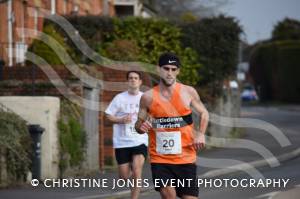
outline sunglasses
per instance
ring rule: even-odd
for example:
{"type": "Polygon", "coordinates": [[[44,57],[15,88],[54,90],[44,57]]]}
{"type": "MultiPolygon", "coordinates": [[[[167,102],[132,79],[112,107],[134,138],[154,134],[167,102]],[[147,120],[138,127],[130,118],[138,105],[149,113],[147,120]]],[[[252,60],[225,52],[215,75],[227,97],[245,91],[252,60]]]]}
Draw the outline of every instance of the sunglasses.
{"type": "Polygon", "coordinates": [[[164,66],[161,67],[166,71],[170,71],[174,72],[178,70],[177,66],[176,68],[172,68],[164,66]]]}

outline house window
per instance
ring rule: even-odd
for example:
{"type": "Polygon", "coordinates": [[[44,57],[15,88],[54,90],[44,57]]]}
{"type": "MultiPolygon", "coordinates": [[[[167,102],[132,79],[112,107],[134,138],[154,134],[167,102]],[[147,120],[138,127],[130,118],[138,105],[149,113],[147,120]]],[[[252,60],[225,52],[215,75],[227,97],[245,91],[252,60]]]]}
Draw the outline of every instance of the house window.
{"type": "Polygon", "coordinates": [[[115,11],[117,16],[119,17],[134,16],[134,6],[130,5],[119,5],[115,6],[115,11]]]}
{"type": "Polygon", "coordinates": [[[79,10],[79,7],[76,3],[73,8],[73,12],[74,14],[78,14],[79,10]]]}
{"type": "Polygon", "coordinates": [[[28,47],[25,43],[21,42],[16,42],[15,47],[15,53],[16,57],[15,59],[16,63],[24,63],[25,61],[25,55],[27,51],[27,47],[28,47]]]}

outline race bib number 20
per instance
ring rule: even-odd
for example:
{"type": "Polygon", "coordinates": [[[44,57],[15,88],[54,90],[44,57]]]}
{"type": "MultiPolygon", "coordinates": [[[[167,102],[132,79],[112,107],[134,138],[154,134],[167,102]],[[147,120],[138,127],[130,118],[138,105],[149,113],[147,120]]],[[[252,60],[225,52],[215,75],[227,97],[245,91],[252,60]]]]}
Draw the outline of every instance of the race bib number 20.
{"type": "Polygon", "coordinates": [[[156,132],[156,150],[158,154],[181,154],[182,149],[181,144],[181,135],[180,131],[173,131],[171,132],[156,132]]]}

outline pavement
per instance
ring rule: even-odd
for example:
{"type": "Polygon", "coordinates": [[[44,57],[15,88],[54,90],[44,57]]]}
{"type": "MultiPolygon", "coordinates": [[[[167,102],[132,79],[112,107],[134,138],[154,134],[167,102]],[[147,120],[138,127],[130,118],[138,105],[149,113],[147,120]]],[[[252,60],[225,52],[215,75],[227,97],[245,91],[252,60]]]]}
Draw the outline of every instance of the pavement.
{"type": "MultiPolygon", "coordinates": [[[[221,147],[216,147],[213,142],[206,143],[213,146],[213,149],[201,151],[198,156],[197,164],[198,168],[198,176],[201,178],[213,178],[241,173],[253,177],[258,177],[260,172],[258,168],[277,168],[296,158],[300,157],[300,106],[295,106],[265,107],[243,107],[241,115],[244,118],[254,118],[258,120],[264,121],[276,127],[278,131],[272,128],[269,132],[265,130],[259,129],[259,125],[250,128],[246,128],[244,136],[238,139],[226,140],[221,147]],[[289,143],[284,146],[280,142],[274,135],[280,131],[288,139],[289,143]]],[[[73,188],[63,189],[58,187],[49,189],[42,186],[34,187],[30,186],[21,188],[13,188],[0,190],[0,198],[7,198],[11,199],[18,198],[24,198],[26,194],[32,198],[54,198],[90,199],[101,198],[127,198],[130,194],[130,190],[126,187],[118,187],[112,190],[112,179],[119,179],[116,170],[111,170],[96,175],[93,179],[110,179],[106,188],[73,188]],[[31,194],[34,190],[35,195],[31,194]]],[[[267,195],[267,198],[277,199],[290,198],[299,198],[300,192],[300,187],[293,187],[280,192],[273,191],[271,195],[267,195]]],[[[149,163],[145,163],[143,171],[143,179],[149,179],[150,186],[142,189],[143,194],[153,194],[153,186],[151,182],[151,173],[149,163]]]]}
{"type": "Polygon", "coordinates": [[[287,191],[281,192],[273,196],[273,199],[299,199],[300,195],[300,187],[296,187],[298,188],[294,188],[287,191]]]}

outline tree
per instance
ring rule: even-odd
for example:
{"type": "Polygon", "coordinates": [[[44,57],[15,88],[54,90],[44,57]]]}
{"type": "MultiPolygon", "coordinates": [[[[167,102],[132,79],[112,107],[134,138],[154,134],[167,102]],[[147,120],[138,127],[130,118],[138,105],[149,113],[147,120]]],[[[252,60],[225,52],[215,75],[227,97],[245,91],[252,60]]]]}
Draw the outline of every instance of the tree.
{"type": "Polygon", "coordinates": [[[284,20],[280,22],[275,26],[273,31],[272,34],[272,40],[300,40],[300,22],[296,20],[287,18],[284,19],[284,20]]]}

